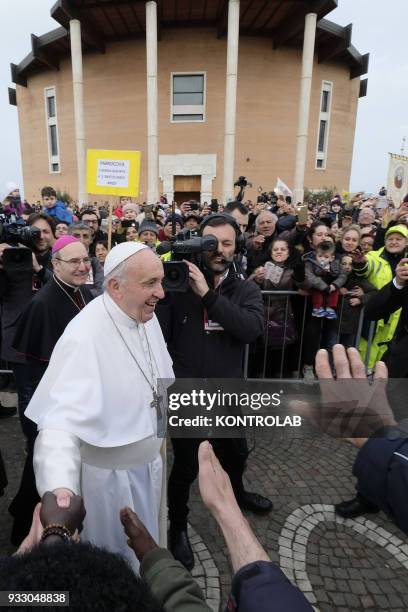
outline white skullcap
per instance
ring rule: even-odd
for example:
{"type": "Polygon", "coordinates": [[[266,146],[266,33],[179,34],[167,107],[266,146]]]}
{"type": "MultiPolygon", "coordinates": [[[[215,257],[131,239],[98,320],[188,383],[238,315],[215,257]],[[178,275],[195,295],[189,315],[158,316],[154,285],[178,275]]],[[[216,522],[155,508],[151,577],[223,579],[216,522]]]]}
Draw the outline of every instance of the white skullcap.
{"type": "Polygon", "coordinates": [[[122,243],[114,247],[108,254],[105,260],[104,267],[104,274],[105,278],[119,266],[123,262],[143,249],[149,248],[147,245],[133,241],[122,243]]]}

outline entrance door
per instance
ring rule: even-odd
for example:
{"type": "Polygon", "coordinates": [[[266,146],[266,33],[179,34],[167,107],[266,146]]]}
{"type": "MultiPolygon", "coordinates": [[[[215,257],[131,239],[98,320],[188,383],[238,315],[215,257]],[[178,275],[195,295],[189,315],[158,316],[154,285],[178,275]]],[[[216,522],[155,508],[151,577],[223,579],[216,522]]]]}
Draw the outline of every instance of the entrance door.
{"type": "Polygon", "coordinates": [[[174,200],[179,204],[192,199],[200,202],[201,190],[201,176],[200,175],[196,176],[174,176],[174,200]]]}

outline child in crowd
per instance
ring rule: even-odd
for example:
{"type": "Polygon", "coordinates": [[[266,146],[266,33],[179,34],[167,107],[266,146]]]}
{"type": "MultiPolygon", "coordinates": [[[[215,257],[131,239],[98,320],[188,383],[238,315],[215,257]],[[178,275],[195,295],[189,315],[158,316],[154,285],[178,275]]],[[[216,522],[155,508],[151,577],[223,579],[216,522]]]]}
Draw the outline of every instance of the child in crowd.
{"type": "Polygon", "coordinates": [[[329,319],[337,319],[336,309],[339,297],[339,289],[346,283],[347,277],[347,273],[341,270],[341,264],[339,260],[335,258],[335,246],[333,242],[326,240],[317,246],[314,252],[310,253],[305,256],[305,268],[306,284],[310,290],[313,309],[312,316],[321,318],[322,317],[329,319]]]}
{"type": "Polygon", "coordinates": [[[43,205],[45,214],[49,215],[58,222],[58,221],[65,222],[70,225],[73,221],[73,216],[67,209],[65,205],[62,201],[57,200],[57,195],[55,190],[51,187],[48,186],[43,188],[41,192],[42,200],[43,205]]]}

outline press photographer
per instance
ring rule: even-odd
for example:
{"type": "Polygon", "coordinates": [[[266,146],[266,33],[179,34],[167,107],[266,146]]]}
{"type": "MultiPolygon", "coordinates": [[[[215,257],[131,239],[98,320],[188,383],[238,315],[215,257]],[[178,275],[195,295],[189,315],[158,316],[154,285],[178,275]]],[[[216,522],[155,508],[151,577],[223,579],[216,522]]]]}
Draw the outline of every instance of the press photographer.
{"type": "MultiPolygon", "coordinates": [[[[262,297],[259,288],[253,283],[242,280],[235,267],[234,261],[244,239],[235,220],[229,214],[214,214],[205,218],[201,225],[201,241],[209,241],[215,248],[201,252],[199,265],[190,261],[183,262],[188,271],[189,289],[185,292],[169,292],[157,308],[157,314],[173,360],[173,367],[176,378],[242,378],[244,349],[246,344],[252,342],[263,333],[264,326],[262,297]]],[[[169,481],[168,495],[170,528],[169,546],[174,556],[188,568],[193,568],[194,559],[187,533],[188,500],[190,487],[197,475],[198,469],[197,455],[201,439],[173,439],[174,462],[169,481]]],[[[228,473],[240,507],[260,513],[269,512],[272,508],[271,501],[258,494],[245,491],[242,478],[248,453],[245,439],[213,439],[213,447],[224,468],[228,473]]]]}
{"type": "Polygon", "coordinates": [[[42,213],[33,213],[28,219],[26,227],[21,219],[11,216],[2,218],[0,233],[0,296],[2,300],[1,331],[1,357],[15,374],[18,396],[18,407],[23,433],[28,441],[33,435],[34,424],[23,416],[35,388],[35,379],[29,369],[25,358],[12,348],[19,318],[23,310],[40,288],[52,278],[51,255],[51,249],[55,241],[55,223],[53,219],[42,213]]]}

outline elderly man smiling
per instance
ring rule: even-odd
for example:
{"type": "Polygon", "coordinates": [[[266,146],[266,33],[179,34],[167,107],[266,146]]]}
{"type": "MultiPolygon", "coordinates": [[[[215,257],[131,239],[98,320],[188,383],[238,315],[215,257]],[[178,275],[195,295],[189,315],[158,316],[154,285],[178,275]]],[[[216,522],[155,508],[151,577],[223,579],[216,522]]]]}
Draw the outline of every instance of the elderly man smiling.
{"type": "Polygon", "coordinates": [[[159,536],[159,518],[162,495],[162,463],[160,452],[162,440],[157,438],[157,420],[161,415],[161,397],[163,390],[158,387],[158,379],[171,379],[173,375],[171,363],[159,325],[154,314],[156,303],[164,296],[162,287],[163,267],[156,255],[145,245],[131,242],[118,245],[108,255],[105,262],[104,294],[93,301],[71,322],[55,348],[48,369],[30,403],[25,415],[37,424],[39,432],[35,447],[34,460],[37,488],[40,495],[49,490],[55,492],[60,507],[69,506],[71,494],[82,494],[87,511],[82,538],[125,556],[134,568],[138,567],[117,519],[120,508],[128,506],[136,511],[156,540],[159,536]]]}

